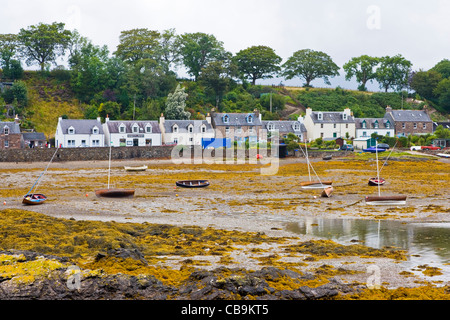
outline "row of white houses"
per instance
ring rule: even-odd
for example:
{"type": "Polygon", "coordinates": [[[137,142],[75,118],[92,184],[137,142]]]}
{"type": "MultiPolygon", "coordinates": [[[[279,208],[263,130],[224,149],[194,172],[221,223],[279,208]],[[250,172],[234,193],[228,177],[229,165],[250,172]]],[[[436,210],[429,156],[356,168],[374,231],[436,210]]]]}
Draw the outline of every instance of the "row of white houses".
{"type": "Polygon", "coordinates": [[[126,146],[157,146],[170,144],[201,145],[204,139],[225,138],[231,138],[237,141],[266,141],[274,131],[278,131],[281,138],[291,133],[297,135],[301,141],[311,141],[320,138],[327,140],[340,138],[349,139],[359,139],[370,138],[371,134],[376,133],[383,136],[404,136],[410,134],[420,134],[433,132],[433,125],[426,110],[393,110],[387,106],[385,116],[381,118],[355,118],[348,107],[340,112],[331,112],[313,111],[307,107],[305,116],[292,121],[263,121],[260,113],[256,110],[251,113],[217,113],[213,110],[207,115],[205,120],[166,120],[162,114],[159,120],[111,120],[107,117],[102,125],[100,117],[94,120],[76,120],[59,118],[55,136],[55,143],[63,148],[78,147],[99,147],[108,146],[110,142],[113,147],[126,146]]]}

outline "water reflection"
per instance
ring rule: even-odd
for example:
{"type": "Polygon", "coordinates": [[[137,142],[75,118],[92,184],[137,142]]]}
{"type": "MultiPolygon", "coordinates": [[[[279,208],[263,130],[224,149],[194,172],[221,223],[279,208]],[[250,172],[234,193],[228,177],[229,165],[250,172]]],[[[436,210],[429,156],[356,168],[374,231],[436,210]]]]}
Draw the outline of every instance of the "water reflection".
{"type": "Polygon", "coordinates": [[[450,275],[450,266],[446,266],[450,261],[450,223],[406,223],[397,221],[377,220],[339,219],[315,218],[305,218],[300,221],[293,223],[287,223],[286,230],[300,234],[305,234],[323,238],[330,239],[343,244],[350,244],[356,241],[367,246],[376,248],[389,247],[395,247],[408,251],[409,259],[404,266],[413,267],[425,264],[438,267],[446,274],[445,279],[450,275]]]}

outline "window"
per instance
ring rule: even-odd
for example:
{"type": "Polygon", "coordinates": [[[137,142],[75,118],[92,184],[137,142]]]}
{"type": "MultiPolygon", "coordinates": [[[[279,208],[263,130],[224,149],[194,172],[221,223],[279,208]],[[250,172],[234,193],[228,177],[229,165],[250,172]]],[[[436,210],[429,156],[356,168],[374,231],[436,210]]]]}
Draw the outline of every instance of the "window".
{"type": "Polygon", "coordinates": [[[225,127],[225,132],[228,133],[230,132],[230,127],[226,126],[228,127],[225,127]]]}
{"type": "Polygon", "coordinates": [[[81,140],[81,145],[82,147],[86,147],[86,140],[81,140]]]}
{"type": "Polygon", "coordinates": [[[362,123],[362,128],[365,129],[366,127],[366,123],[365,119],[362,123]]]}
{"type": "Polygon", "coordinates": [[[189,133],[193,133],[193,126],[191,125],[189,125],[188,130],[189,133]]]}
{"type": "Polygon", "coordinates": [[[324,133],[322,133],[324,132],[320,133],[320,137],[323,138],[324,137],[324,133]]]}
{"type": "Polygon", "coordinates": [[[75,147],[75,140],[68,140],[68,147],[75,147]]]}
{"type": "Polygon", "coordinates": [[[93,135],[94,134],[98,134],[99,132],[99,131],[98,127],[94,127],[92,130],[93,135]]]}
{"type": "Polygon", "coordinates": [[[390,133],[389,130],[386,134],[386,136],[388,136],[389,138],[390,134],[390,133]]]}
{"type": "Polygon", "coordinates": [[[229,123],[229,116],[227,115],[226,114],[223,118],[223,122],[225,123],[229,123]]]}
{"type": "Polygon", "coordinates": [[[343,113],[343,120],[347,120],[348,119],[348,115],[345,113],[343,113]]]}
{"type": "Polygon", "coordinates": [[[93,147],[97,147],[100,146],[100,140],[92,140],[92,145],[93,147]]]}
{"type": "Polygon", "coordinates": [[[417,129],[417,123],[414,123],[413,126],[414,129],[417,129]]]}
{"type": "Polygon", "coordinates": [[[300,131],[300,125],[297,123],[295,123],[294,127],[294,131],[300,131]]]}
{"type": "Polygon", "coordinates": [[[4,142],[4,147],[7,148],[9,147],[9,142],[10,141],[6,140],[4,142]]]}
{"type": "Polygon", "coordinates": [[[247,120],[248,123],[253,123],[253,119],[252,115],[248,115],[247,120]]]}
{"type": "Polygon", "coordinates": [[[174,138],[173,140],[175,144],[178,144],[178,138],[174,138]]]}
{"type": "Polygon", "coordinates": [[[337,138],[337,133],[335,131],[333,134],[333,138],[337,138]]]}
{"type": "Polygon", "coordinates": [[[73,127],[69,127],[68,132],[68,134],[75,134],[75,129],[73,127]]]}
{"type": "Polygon", "coordinates": [[[423,123],[423,129],[426,129],[427,127],[426,123],[423,123]]]}
{"type": "Polygon", "coordinates": [[[191,142],[193,142],[193,138],[191,136],[189,139],[189,142],[193,143],[191,142]]]}
{"type": "Polygon", "coordinates": [[[236,131],[238,132],[236,133],[242,133],[242,127],[238,126],[236,131]]]}
{"type": "Polygon", "coordinates": [[[138,133],[139,131],[139,126],[136,124],[134,124],[132,128],[132,132],[134,133],[138,133]]]}
{"type": "Polygon", "coordinates": [[[271,123],[269,123],[267,127],[268,129],[268,131],[273,131],[274,129],[274,125],[271,123]]]}
{"type": "Polygon", "coordinates": [[[119,128],[119,132],[121,133],[125,133],[125,125],[123,124],[121,124],[119,128]]]}
{"type": "Polygon", "coordinates": [[[405,129],[406,127],[406,125],[403,121],[402,125],[402,129],[405,129]]]}
{"type": "Polygon", "coordinates": [[[324,127],[322,122],[321,127],[322,129],[324,127]]]}
{"type": "Polygon", "coordinates": [[[126,142],[127,146],[133,146],[133,140],[127,140],[127,144],[126,142]]]}
{"type": "Polygon", "coordinates": [[[318,120],[323,120],[323,114],[324,113],[320,112],[318,114],[318,120]]]}
{"type": "Polygon", "coordinates": [[[206,126],[204,125],[202,125],[201,130],[202,133],[206,133],[206,126]]]}
{"type": "Polygon", "coordinates": [[[175,125],[173,127],[173,132],[176,133],[178,132],[178,127],[179,126],[175,125]]]}
{"type": "Polygon", "coordinates": [[[248,134],[253,134],[253,127],[249,127],[248,132],[250,133],[248,134]]]}
{"type": "Polygon", "coordinates": [[[390,127],[390,122],[386,122],[386,123],[385,125],[388,130],[390,127]]]}
{"type": "Polygon", "coordinates": [[[379,128],[379,125],[378,121],[375,121],[374,124],[374,128],[379,128]]]}
{"type": "Polygon", "coordinates": [[[336,123],[334,123],[333,126],[333,128],[336,128],[336,123]]]}
{"type": "Polygon", "coordinates": [[[367,132],[365,131],[363,131],[363,137],[366,137],[367,136],[367,132]]]}
{"type": "Polygon", "coordinates": [[[348,129],[348,124],[346,124],[346,129],[348,129]]]}
{"type": "Polygon", "coordinates": [[[7,135],[9,134],[9,127],[5,126],[4,129],[4,134],[7,135]]]}
{"type": "Polygon", "coordinates": [[[146,133],[152,133],[152,126],[148,124],[149,125],[146,125],[145,129],[146,133]]]}

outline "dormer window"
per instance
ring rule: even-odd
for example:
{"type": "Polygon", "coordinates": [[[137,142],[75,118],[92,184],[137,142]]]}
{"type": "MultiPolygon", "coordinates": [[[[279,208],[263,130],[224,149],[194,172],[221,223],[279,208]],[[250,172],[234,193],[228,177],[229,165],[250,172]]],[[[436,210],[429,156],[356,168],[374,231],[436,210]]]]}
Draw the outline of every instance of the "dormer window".
{"type": "Polygon", "coordinates": [[[225,123],[229,123],[229,117],[230,116],[226,115],[224,116],[223,117],[223,122],[225,123]]]}
{"type": "Polygon", "coordinates": [[[273,131],[274,129],[274,125],[271,123],[270,122],[267,126],[267,130],[269,131],[273,131]]]}
{"type": "Polygon", "coordinates": [[[379,124],[377,120],[374,122],[374,127],[375,129],[379,128],[379,124]]]}
{"type": "Polygon", "coordinates": [[[188,127],[188,131],[189,133],[193,133],[193,126],[191,123],[188,127]]]}
{"type": "Polygon", "coordinates": [[[177,133],[178,131],[178,127],[179,126],[175,125],[173,127],[173,133],[177,133]]]}
{"type": "Polygon", "coordinates": [[[365,120],[364,120],[361,125],[362,125],[362,128],[365,129],[367,127],[366,122],[365,120]]]}
{"type": "Polygon", "coordinates": [[[147,124],[145,128],[145,132],[148,133],[152,133],[152,126],[149,124],[147,124]]]}
{"type": "Polygon", "coordinates": [[[390,127],[390,122],[389,121],[387,122],[386,123],[385,125],[388,130],[390,127]]]}
{"type": "Polygon", "coordinates": [[[202,133],[206,133],[206,126],[204,125],[201,126],[201,131],[202,133]]]}
{"type": "Polygon", "coordinates": [[[132,128],[132,132],[134,133],[138,133],[139,131],[139,126],[137,124],[133,124],[132,128]]]}
{"type": "Polygon", "coordinates": [[[94,127],[92,130],[93,135],[94,134],[98,134],[99,132],[99,131],[98,127],[94,127]]]}
{"type": "Polygon", "coordinates": [[[253,116],[252,115],[248,115],[247,119],[247,123],[253,123],[253,116]]]}
{"type": "Polygon", "coordinates": [[[4,129],[4,134],[7,135],[9,134],[9,127],[5,126],[4,129]]]}
{"type": "Polygon", "coordinates": [[[75,134],[75,131],[74,126],[73,128],[72,126],[68,128],[68,134],[75,134]]]}
{"type": "Polygon", "coordinates": [[[343,120],[347,120],[348,119],[348,115],[346,113],[343,113],[342,117],[343,115],[343,120]]]}
{"type": "Polygon", "coordinates": [[[121,133],[125,133],[126,129],[125,125],[122,123],[119,127],[119,132],[121,133]]]}
{"type": "Polygon", "coordinates": [[[324,113],[320,112],[318,114],[318,120],[323,120],[323,114],[324,113]]]}
{"type": "Polygon", "coordinates": [[[295,123],[294,126],[294,131],[300,131],[300,124],[299,123],[295,123]]]}

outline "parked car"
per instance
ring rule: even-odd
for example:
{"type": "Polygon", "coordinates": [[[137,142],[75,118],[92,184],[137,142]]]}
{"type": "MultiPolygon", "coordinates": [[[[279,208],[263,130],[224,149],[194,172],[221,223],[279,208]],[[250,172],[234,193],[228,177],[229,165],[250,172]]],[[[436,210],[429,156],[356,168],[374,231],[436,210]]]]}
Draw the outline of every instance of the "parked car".
{"type": "Polygon", "coordinates": [[[379,143],[381,144],[377,144],[377,146],[378,148],[389,149],[390,147],[388,144],[384,143],[379,143]]]}
{"type": "Polygon", "coordinates": [[[353,145],[349,144],[343,144],[340,149],[341,150],[350,151],[354,151],[354,149],[353,145]]]}
{"type": "Polygon", "coordinates": [[[439,150],[442,148],[432,145],[428,145],[430,146],[422,146],[421,149],[424,150],[439,150]]]}
{"type": "Polygon", "coordinates": [[[411,151],[415,151],[422,150],[422,147],[420,146],[411,146],[410,149],[411,151]]]}

